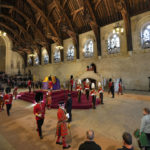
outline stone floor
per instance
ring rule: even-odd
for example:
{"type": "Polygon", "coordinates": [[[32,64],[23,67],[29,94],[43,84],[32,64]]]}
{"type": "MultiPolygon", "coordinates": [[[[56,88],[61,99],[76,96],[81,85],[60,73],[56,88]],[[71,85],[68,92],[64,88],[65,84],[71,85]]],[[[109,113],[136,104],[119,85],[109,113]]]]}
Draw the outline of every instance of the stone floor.
{"type": "MultiPolygon", "coordinates": [[[[140,124],[140,120],[142,116],[142,110],[145,106],[150,108],[150,93],[140,92],[128,92],[123,95],[116,95],[115,99],[112,99],[111,96],[105,93],[104,98],[105,105],[99,105],[96,110],[73,110],[72,115],[73,113],[73,121],[71,124],[71,129],[70,134],[67,138],[68,142],[73,146],[69,150],[77,150],[79,146],[85,139],[85,134],[88,129],[93,129],[95,132],[95,141],[101,146],[103,150],[115,150],[122,145],[122,139],[121,137],[123,132],[125,131],[133,133],[135,129],[139,128],[140,124]]],[[[11,116],[7,118],[6,111],[0,113],[0,150],[35,150],[33,149],[40,150],[60,150],[63,148],[55,144],[56,137],[55,136],[57,118],[56,117],[57,110],[47,110],[46,112],[45,121],[43,127],[43,133],[44,139],[40,140],[37,134],[36,129],[36,124],[35,119],[33,113],[33,104],[19,100],[14,100],[11,112],[11,116]]],[[[133,142],[136,149],[138,149],[136,141],[133,136],[133,142]]]]}

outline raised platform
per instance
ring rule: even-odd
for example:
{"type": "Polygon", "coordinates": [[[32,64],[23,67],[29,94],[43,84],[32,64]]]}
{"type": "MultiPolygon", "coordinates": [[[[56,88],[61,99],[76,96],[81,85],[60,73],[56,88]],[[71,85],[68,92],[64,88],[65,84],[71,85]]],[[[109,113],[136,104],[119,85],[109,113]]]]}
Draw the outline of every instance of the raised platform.
{"type": "MultiPolygon", "coordinates": [[[[92,108],[92,99],[91,95],[88,102],[84,94],[82,94],[81,99],[81,103],[78,103],[77,94],[76,90],[75,92],[74,90],[71,95],[72,95],[72,108],[75,109],[88,109],[92,108]]],[[[58,104],[60,101],[64,101],[66,102],[67,100],[69,91],[67,90],[61,90],[57,91],[53,91],[52,96],[52,106],[50,107],[54,108],[58,108],[58,104]]],[[[35,93],[41,91],[39,92],[43,92],[43,100],[46,101],[46,92],[48,91],[42,90],[38,90],[30,93],[28,92],[23,92],[19,93],[18,99],[26,101],[33,103],[35,103],[34,96],[35,98],[35,93]]],[[[97,105],[100,104],[100,99],[97,99],[96,102],[97,105]]]]}

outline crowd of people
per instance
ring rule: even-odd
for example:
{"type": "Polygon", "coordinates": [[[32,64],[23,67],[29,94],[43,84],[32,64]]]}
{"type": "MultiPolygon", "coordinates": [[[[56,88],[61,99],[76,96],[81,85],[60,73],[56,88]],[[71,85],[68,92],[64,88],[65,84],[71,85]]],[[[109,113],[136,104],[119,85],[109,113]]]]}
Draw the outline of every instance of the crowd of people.
{"type": "Polygon", "coordinates": [[[28,83],[29,79],[31,80],[31,84],[32,88],[40,88],[41,90],[42,86],[42,82],[41,80],[35,81],[33,80],[33,76],[30,74],[20,75],[22,74],[17,74],[12,76],[8,76],[8,75],[2,72],[0,72],[0,82],[1,84],[5,84],[5,85],[10,87],[12,88],[17,87],[22,88],[26,88],[28,87],[28,83]]]}

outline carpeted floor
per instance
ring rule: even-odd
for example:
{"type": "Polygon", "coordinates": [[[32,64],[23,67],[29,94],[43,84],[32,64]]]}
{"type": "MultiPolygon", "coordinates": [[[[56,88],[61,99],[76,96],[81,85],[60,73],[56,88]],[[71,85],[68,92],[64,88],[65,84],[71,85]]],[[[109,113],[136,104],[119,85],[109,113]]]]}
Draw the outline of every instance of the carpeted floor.
{"type": "MultiPolygon", "coordinates": [[[[81,99],[81,103],[78,103],[78,96],[77,91],[73,91],[71,92],[72,102],[72,108],[75,109],[88,109],[92,108],[92,98],[93,97],[89,96],[89,100],[87,100],[86,95],[83,93],[82,92],[81,99]]],[[[67,90],[56,90],[58,91],[53,91],[52,94],[52,103],[51,107],[54,108],[58,108],[58,104],[61,100],[62,101],[66,102],[68,97],[68,93],[71,93],[67,90]]],[[[18,98],[22,100],[23,100],[33,103],[35,102],[34,97],[35,97],[35,93],[38,92],[42,92],[43,94],[43,100],[46,101],[46,92],[48,91],[42,90],[35,90],[35,91],[30,93],[28,92],[20,92],[18,98]]],[[[101,99],[97,98],[96,103],[96,105],[100,104],[100,100],[101,99]]]]}

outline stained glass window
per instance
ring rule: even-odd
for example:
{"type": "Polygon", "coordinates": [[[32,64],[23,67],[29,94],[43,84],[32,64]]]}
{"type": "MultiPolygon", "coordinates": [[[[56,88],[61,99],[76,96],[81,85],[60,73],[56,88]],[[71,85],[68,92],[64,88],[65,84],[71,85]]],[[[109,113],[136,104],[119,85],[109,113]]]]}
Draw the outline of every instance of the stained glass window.
{"type": "Polygon", "coordinates": [[[83,52],[84,52],[84,57],[92,57],[94,53],[93,46],[93,41],[92,40],[88,40],[85,44],[83,52]]]}
{"type": "Polygon", "coordinates": [[[28,64],[31,65],[32,65],[32,61],[31,57],[28,57],[28,64]]]}
{"type": "Polygon", "coordinates": [[[67,60],[70,61],[68,60],[73,60],[74,58],[74,46],[70,46],[68,49],[67,54],[67,60]]]}
{"type": "Polygon", "coordinates": [[[56,50],[54,54],[54,62],[56,63],[61,61],[61,55],[59,50],[56,50]]]}
{"type": "Polygon", "coordinates": [[[141,45],[142,43],[142,48],[147,49],[145,48],[150,48],[150,24],[149,24],[147,25],[146,25],[143,29],[141,33],[141,43],[142,41],[141,45]]]}
{"type": "Polygon", "coordinates": [[[108,46],[107,44],[108,48],[107,46],[108,50],[109,55],[110,54],[119,53],[120,51],[120,39],[118,35],[117,34],[113,34],[110,36],[109,37],[107,42],[108,46]]]}
{"type": "Polygon", "coordinates": [[[36,53],[35,58],[34,60],[36,65],[40,64],[39,63],[39,58],[37,54],[36,53]]]}
{"type": "Polygon", "coordinates": [[[48,54],[45,54],[44,57],[44,64],[48,64],[49,62],[49,58],[48,54]]]}

